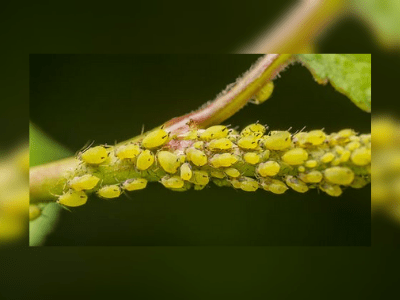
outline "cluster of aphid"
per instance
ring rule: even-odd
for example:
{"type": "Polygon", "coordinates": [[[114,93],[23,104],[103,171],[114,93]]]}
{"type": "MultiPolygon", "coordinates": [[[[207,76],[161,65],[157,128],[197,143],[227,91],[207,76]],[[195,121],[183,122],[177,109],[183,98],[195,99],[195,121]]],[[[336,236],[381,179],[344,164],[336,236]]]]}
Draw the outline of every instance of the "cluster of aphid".
{"type": "Polygon", "coordinates": [[[358,135],[350,128],[328,135],[322,130],[315,130],[293,134],[288,131],[271,131],[266,135],[266,126],[256,123],[248,126],[240,132],[222,125],[212,126],[205,130],[193,128],[182,134],[176,135],[169,133],[162,127],[146,135],[142,141],[113,147],[105,146],[94,146],[83,151],[77,156],[81,163],[79,167],[73,171],[66,185],[67,191],[58,198],[58,203],[68,206],[78,206],[87,202],[87,191],[97,191],[98,196],[108,199],[119,197],[123,191],[132,191],[144,189],[149,181],[158,181],[167,188],[176,191],[185,191],[192,187],[196,190],[201,190],[211,181],[220,186],[229,186],[249,192],[260,188],[280,195],[290,188],[297,192],[303,193],[316,187],[332,196],[341,196],[342,188],[349,186],[359,188],[370,182],[371,147],[371,134],[358,135]],[[120,181],[115,176],[124,177],[120,181]]]}

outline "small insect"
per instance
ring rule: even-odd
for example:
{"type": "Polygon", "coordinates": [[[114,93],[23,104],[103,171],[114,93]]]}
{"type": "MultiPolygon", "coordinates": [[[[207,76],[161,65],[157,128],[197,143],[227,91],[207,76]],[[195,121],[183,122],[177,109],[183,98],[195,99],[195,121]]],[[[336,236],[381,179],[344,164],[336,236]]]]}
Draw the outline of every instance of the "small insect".
{"type": "Polygon", "coordinates": [[[291,145],[291,136],[290,132],[286,131],[272,131],[271,130],[270,135],[264,137],[264,144],[267,149],[274,150],[283,150],[290,147],[291,145]]]}
{"type": "Polygon", "coordinates": [[[315,160],[308,160],[304,163],[305,167],[310,168],[315,168],[318,164],[319,163],[315,160]]]}
{"type": "Polygon", "coordinates": [[[304,182],[297,178],[290,175],[286,177],[286,184],[294,190],[300,193],[304,193],[308,191],[309,189],[307,185],[304,182]]]}
{"type": "Polygon", "coordinates": [[[104,186],[97,191],[97,195],[102,198],[108,199],[115,198],[119,197],[121,194],[121,188],[117,185],[107,185],[105,186],[104,186]]]}
{"type": "Polygon", "coordinates": [[[260,138],[256,136],[250,135],[248,136],[246,136],[239,139],[237,144],[238,144],[239,147],[246,150],[250,150],[255,149],[258,147],[260,140],[260,138]]]}
{"type": "Polygon", "coordinates": [[[370,182],[361,176],[356,176],[351,184],[352,189],[353,188],[357,188],[355,189],[361,188],[368,184],[370,182]]]}
{"type": "Polygon", "coordinates": [[[344,148],[341,146],[338,145],[334,147],[334,151],[338,154],[340,155],[344,152],[344,148]]]}
{"type": "Polygon", "coordinates": [[[137,169],[141,170],[142,171],[146,170],[154,163],[155,157],[154,159],[154,155],[150,150],[146,150],[142,152],[141,152],[138,157],[136,163],[137,169]]]}
{"type": "Polygon", "coordinates": [[[30,204],[29,207],[29,220],[32,221],[36,219],[40,216],[42,212],[40,208],[36,205],[30,204]]]}
{"type": "Polygon", "coordinates": [[[267,150],[263,151],[260,155],[261,160],[264,161],[268,160],[270,156],[270,150],[267,150]]]}
{"type": "Polygon", "coordinates": [[[191,178],[193,173],[191,167],[189,163],[185,163],[181,165],[180,170],[180,177],[184,180],[189,181],[191,178]]]}
{"type": "Polygon", "coordinates": [[[163,177],[160,182],[164,185],[164,187],[172,189],[178,189],[183,187],[184,186],[184,182],[180,177],[176,175],[172,176],[167,175],[163,177]]]}
{"type": "Polygon", "coordinates": [[[345,147],[347,150],[352,151],[361,147],[361,145],[358,141],[355,141],[348,143],[345,147]]]}
{"type": "Polygon", "coordinates": [[[144,178],[132,178],[134,179],[129,179],[125,181],[122,185],[122,187],[124,190],[131,191],[140,190],[146,188],[147,184],[148,181],[144,178]]]}
{"type": "Polygon", "coordinates": [[[191,182],[195,184],[202,185],[207,185],[209,182],[209,177],[207,172],[206,171],[198,170],[194,170],[193,173],[192,177],[190,181],[191,182]]]}
{"type": "Polygon", "coordinates": [[[205,185],[201,185],[195,184],[194,186],[194,190],[197,190],[198,191],[203,189],[207,186],[205,185]]]}
{"type": "Polygon", "coordinates": [[[321,158],[321,162],[324,163],[328,163],[332,161],[335,157],[335,156],[332,152],[328,152],[324,154],[321,158]]]}
{"type": "Polygon", "coordinates": [[[217,178],[222,179],[226,177],[225,173],[223,171],[217,170],[211,170],[210,173],[211,176],[217,178]]]}
{"type": "Polygon", "coordinates": [[[325,184],[320,185],[320,189],[326,193],[331,196],[336,197],[340,196],[342,194],[342,190],[339,185],[332,185],[328,183],[323,183],[325,184]]]}
{"type": "Polygon", "coordinates": [[[231,166],[238,161],[238,159],[235,155],[228,153],[224,153],[222,154],[217,154],[213,156],[210,160],[210,164],[215,168],[224,167],[229,167],[231,166]]]}
{"type": "Polygon", "coordinates": [[[351,155],[351,152],[348,150],[344,150],[340,157],[340,161],[342,162],[346,162],[350,159],[351,155]]]}
{"type": "Polygon", "coordinates": [[[253,102],[258,105],[263,103],[264,102],[269,99],[272,94],[274,87],[274,85],[272,81],[270,81],[266,83],[255,96],[255,98],[253,102]]]}
{"type": "Polygon", "coordinates": [[[291,165],[300,165],[304,163],[308,158],[308,153],[302,148],[295,148],[290,150],[289,150],[282,156],[282,160],[288,164],[291,165]]]}
{"type": "Polygon", "coordinates": [[[275,161],[266,161],[268,162],[260,163],[257,168],[257,173],[261,175],[262,177],[273,176],[277,175],[279,173],[280,169],[280,164],[275,161]]]}
{"type": "Polygon", "coordinates": [[[303,166],[299,166],[298,169],[299,172],[305,172],[305,167],[303,166]]]}
{"type": "Polygon", "coordinates": [[[87,195],[82,191],[77,191],[69,190],[69,191],[58,197],[57,203],[62,205],[71,207],[75,207],[83,205],[87,202],[87,195]]]}
{"type": "Polygon", "coordinates": [[[308,143],[314,146],[323,144],[326,138],[324,131],[320,130],[312,130],[306,134],[305,139],[306,143],[308,143]]]}
{"type": "Polygon", "coordinates": [[[199,150],[203,150],[204,148],[204,141],[198,141],[194,143],[193,142],[193,147],[199,150]]]}
{"type": "Polygon", "coordinates": [[[315,171],[311,171],[305,174],[301,174],[299,175],[300,179],[304,181],[304,182],[311,183],[317,183],[321,182],[323,178],[323,174],[319,171],[313,170],[315,171]]]}
{"type": "Polygon", "coordinates": [[[133,144],[126,144],[128,145],[123,145],[118,147],[116,151],[116,155],[119,159],[123,160],[124,159],[132,159],[138,156],[141,152],[142,151],[139,145],[133,144]]]}
{"type": "Polygon", "coordinates": [[[230,177],[236,178],[240,176],[242,174],[235,168],[228,168],[224,170],[225,174],[229,176],[230,177]]]}
{"type": "Polygon", "coordinates": [[[366,147],[361,147],[359,148],[354,150],[351,156],[351,160],[355,165],[362,166],[369,165],[367,164],[371,163],[371,149],[367,149],[366,147]]]}
{"type": "Polygon", "coordinates": [[[324,175],[325,179],[331,183],[341,185],[350,185],[354,179],[354,172],[350,169],[346,167],[339,167],[335,166],[327,169],[324,171],[324,175]]]}
{"type": "Polygon", "coordinates": [[[242,188],[241,187],[241,183],[240,181],[236,179],[231,179],[233,180],[230,180],[231,185],[236,189],[242,188]]]}
{"type": "Polygon", "coordinates": [[[166,151],[159,151],[157,154],[157,159],[162,168],[168,173],[172,174],[176,173],[178,169],[180,166],[180,160],[178,156],[170,152],[166,151]]]}
{"type": "Polygon", "coordinates": [[[259,187],[259,185],[258,181],[254,180],[253,178],[247,177],[242,177],[240,181],[240,187],[243,191],[252,192],[256,191],[259,187]]]}
{"type": "Polygon", "coordinates": [[[273,179],[267,182],[262,182],[261,185],[263,188],[263,189],[271,192],[275,194],[281,194],[285,193],[288,188],[286,185],[286,184],[279,180],[273,179]]]}
{"type": "Polygon", "coordinates": [[[228,134],[228,129],[226,126],[222,125],[215,125],[217,126],[212,126],[208,128],[198,136],[202,140],[208,141],[212,139],[216,139],[225,138],[228,134]]]}
{"type": "Polygon", "coordinates": [[[108,153],[105,147],[101,146],[97,146],[90,148],[83,152],[80,156],[83,161],[88,164],[100,164],[106,160],[108,156],[108,153]]]}
{"type": "Polygon", "coordinates": [[[305,132],[299,132],[293,136],[293,139],[296,145],[300,147],[306,147],[307,143],[306,139],[307,135],[307,133],[305,132]]]}
{"type": "Polygon", "coordinates": [[[188,160],[190,161],[195,165],[201,167],[199,166],[203,166],[208,162],[207,155],[202,151],[194,148],[190,148],[186,150],[186,155],[188,160]]]}
{"type": "Polygon", "coordinates": [[[243,137],[249,136],[253,136],[260,137],[265,133],[266,129],[264,125],[260,124],[257,122],[258,123],[251,124],[247,126],[241,131],[240,135],[243,137]]]}
{"type": "Polygon", "coordinates": [[[243,159],[248,163],[254,165],[260,162],[260,155],[258,153],[254,152],[248,152],[243,155],[243,159]]]}
{"type": "Polygon", "coordinates": [[[161,146],[167,142],[168,140],[169,134],[164,130],[164,126],[163,126],[159,129],[157,129],[149,133],[142,141],[142,146],[147,149],[153,149],[161,146]]]}
{"type": "Polygon", "coordinates": [[[233,145],[233,143],[227,138],[221,138],[219,139],[215,139],[210,141],[207,146],[211,151],[226,150],[231,149],[233,145]]]}
{"type": "Polygon", "coordinates": [[[87,190],[93,189],[98,183],[101,179],[91,174],[85,174],[85,175],[77,177],[75,177],[69,181],[68,180],[68,185],[73,189],[76,191],[87,190]]]}

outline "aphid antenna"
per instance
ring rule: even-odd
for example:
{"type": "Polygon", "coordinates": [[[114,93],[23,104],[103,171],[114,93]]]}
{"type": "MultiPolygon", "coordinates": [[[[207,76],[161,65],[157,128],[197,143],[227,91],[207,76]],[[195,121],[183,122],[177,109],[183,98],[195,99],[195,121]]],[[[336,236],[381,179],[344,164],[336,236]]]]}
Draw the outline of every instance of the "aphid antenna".
{"type": "Polygon", "coordinates": [[[141,135],[143,135],[145,128],[145,124],[142,124],[141,133],[141,135]]]}
{"type": "Polygon", "coordinates": [[[82,153],[86,151],[93,145],[95,141],[93,140],[91,143],[90,140],[88,140],[81,149],[76,152],[75,155],[76,156],[77,156],[82,153]]]}
{"type": "Polygon", "coordinates": [[[62,206],[60,207],[66,210],[71,213],[72,213],[72,210],[71,210],[64,205],[60,204],[58,205],[62,206]]]}
{"type": "Polygon", "coordinates": [[[125,190],[122,190],[122,192],[129,200],[133,200],[134,199],[130,196],[129,195],[125,190]]]}

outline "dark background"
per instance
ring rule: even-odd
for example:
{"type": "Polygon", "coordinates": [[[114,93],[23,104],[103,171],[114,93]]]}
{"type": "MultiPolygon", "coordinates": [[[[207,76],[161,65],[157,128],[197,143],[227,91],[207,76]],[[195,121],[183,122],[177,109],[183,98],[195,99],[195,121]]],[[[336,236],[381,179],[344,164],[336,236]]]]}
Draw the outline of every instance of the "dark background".
{"type": "MultiPolygon", "coordinates": [[[[5,299],[15,299],[50,296],[59,299],[86,297],[109,298],[132,296],[142,299],[158,297],[181,299],[237,298],[256,299],[263,297],[289,299],[302,297],[323,299],[385,297],[398,285],[391,271],[398,271],[398,249],[390,246],[399,242],[399,228],[379,217],[372,222],[372,247],[56,247],[1,249],[0,264],[0,295],[5,299]]],[[[3,43],[0,69],[2,108],[1,119],[3,148],[8,148],[21,139],[28,140],[29,53],[223,53],[230,52],[258,30],[260,26],[271,24],[294,1],[256,2],[247,1],[244,5],[205,3],[194,8],[184,3],[160,7],[159,2],[138,3],[134,8],[112,3],[89,5],[81,2],[78,7],[57,2],[57,8],[48,3],[10,7],[3,3],[0,21],[2,25],[1,39],[3,43]]],[[[358,21],[342,21],[329,32],[320,43],[319,53],[373,53],[374,112],[385,111],[397,113],[397,77],[400,61],[398,54],[387,52],[376,46],[373,36],[358,21]]],[[[267,105],[272,106],[272,101],[262,107],[263,115],[268,113],[267,105]]],[[[221,89],[219,85],[217,90],[210,91],[211,97],[221,89]]],[[[111,138],[116,139],[117,129],[111,138]]]]}

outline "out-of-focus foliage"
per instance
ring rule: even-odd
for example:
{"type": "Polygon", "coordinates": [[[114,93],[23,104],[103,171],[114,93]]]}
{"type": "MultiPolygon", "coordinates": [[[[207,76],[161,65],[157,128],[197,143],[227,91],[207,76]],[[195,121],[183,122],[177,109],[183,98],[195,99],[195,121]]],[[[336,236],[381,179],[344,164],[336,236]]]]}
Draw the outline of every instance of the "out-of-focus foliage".
{"type": "Polygon", "coordinates": [[[370,112],[371,110],[371,54],[301,54],[298,57],[312,73],[317,82],[325,84],[329,81],[335,89],[349,97],[357,106],[365,111],[370,112]]]}

